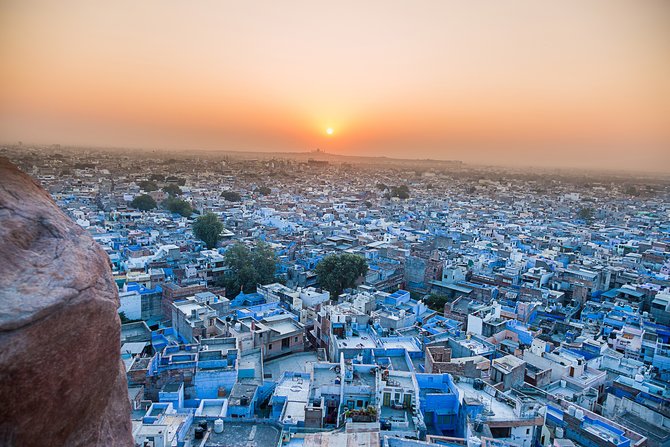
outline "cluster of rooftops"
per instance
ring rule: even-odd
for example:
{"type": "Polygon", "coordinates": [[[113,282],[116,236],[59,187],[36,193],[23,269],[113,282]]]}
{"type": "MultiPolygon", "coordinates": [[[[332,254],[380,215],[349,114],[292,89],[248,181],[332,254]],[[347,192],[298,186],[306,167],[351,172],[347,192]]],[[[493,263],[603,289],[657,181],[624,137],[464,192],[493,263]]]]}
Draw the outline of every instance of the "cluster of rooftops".
{"type": "Polygon", "coordinates": [[[599,446],[670,446],[670,231],[667,183],[648,178],[625,182],[596,176],[579,178],[524,176],[509,171],[475,170],[458,164],[372,167],[282,159],[136,157],[132,154],[69,152],[60,148],[50,155],[18,162],[42,182],[62,208],[90,233],[109,255],[126,324],[122,326],[121,354],[126,368],[137,445],[169,446],[218,445],[365,445],[406,446],[422,445],[599,446]],[[278,257],[276,283],[259,285],[255,293],[229,293],[217,280],[228,271],[223,255],[234,242],[268,241],[278,257]],[[226,229],[218,246],[210,251],[191,232],[192,219],[161,209],[143,212],[130,208],[133,197],[147,192],[161,202],[163,190],[143,191],[139,185],[150,178],[149,173],[158,174],[159,184],[180,184],[181,196],[198,212],[216,212],[226,229]],[[354,287],[335,297],[322,288],[314,269],[319,260],[332,253],[352,253],[364,256],[370,268],[354,287]],[[390,189],[400,184],[409,185],[410,199],[391,197],[390,189]],[[239,201],[229,202],[220,193],[227,190],[239,192],[239,201]]]}

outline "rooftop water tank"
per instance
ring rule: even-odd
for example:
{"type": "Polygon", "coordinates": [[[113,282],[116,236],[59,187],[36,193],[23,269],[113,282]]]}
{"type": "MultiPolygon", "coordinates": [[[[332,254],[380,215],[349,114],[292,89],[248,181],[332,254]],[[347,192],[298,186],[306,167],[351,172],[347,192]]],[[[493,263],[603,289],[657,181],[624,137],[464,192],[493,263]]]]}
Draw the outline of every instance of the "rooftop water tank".
{"type": "Polygon", "coordinates": [[[221,433],[223,432],[224,424],[222,419],[216,419],[214,422],[214,429],[215,433],[221,433]]]}
{"type": "Polygon", "coordinates": [[[556,427],[555,432],[555,437],[559,439],[563,438],[564,436],[564,429],[561,427],[556,427]]]}
{"type": "Polygon", "coordinates": [[[579,408],[575,410],[575,418],[576,418],[581,421],[584,420],[584,413],[583,409],[579,408]]]}
{"type": "Polygon", "coordinates": [[[574,405],[570,405],[568,408],[568,413],[569,415],[574,417],[575,416],[575,412],[576,408],[574,405]]]}

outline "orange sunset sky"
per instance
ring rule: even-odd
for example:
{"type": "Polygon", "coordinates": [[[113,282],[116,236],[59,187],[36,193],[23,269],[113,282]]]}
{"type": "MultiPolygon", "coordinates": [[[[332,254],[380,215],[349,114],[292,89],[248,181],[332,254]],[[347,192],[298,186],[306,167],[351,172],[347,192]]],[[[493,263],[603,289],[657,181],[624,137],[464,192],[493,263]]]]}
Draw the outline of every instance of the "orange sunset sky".
{"type": "Polygon", "coordinates": [[[381,155],[405,158],[459,159],[475,163],[629,168],[670,172],[670,1],[604,0],[333,1],[117,0],[0,0],[0,141],[159,148],[288,151],[324,150],[345,155],[381,155]]]}

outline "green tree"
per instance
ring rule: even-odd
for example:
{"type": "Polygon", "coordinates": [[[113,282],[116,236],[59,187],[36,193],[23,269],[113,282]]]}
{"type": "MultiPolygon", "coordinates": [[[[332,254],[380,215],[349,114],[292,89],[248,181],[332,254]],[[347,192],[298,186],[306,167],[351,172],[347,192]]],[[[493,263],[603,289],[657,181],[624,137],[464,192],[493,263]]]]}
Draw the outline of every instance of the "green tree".
{"type": "Polygon", "coordinates": [[[320,285],[331,293],[331,298],[336,299],[345,289],[354,287],[361,276],[367,272],[368,268],[366,260],[361,256],[344,252],[343,254],[335,254],[327,256],[318,263],[315,269],[320,285]]]}
{"type": "Polygon", "coordinates": [[[257,284],[267,284],[276,281],[275,275],[277,263],[276,256],[271,247],[266,243],[259,240],[251,249],[241,243],[236,243],[232,247],[228,248],[224,255],[224,263],[227,267],[228,271],[221,284],[225,286],[228,296],[234,296],[241,290],[247,293],[255,292],[257,284]]]}
{"type": "Polygon", "coordinates": [[[147,211],[153,209],[157,207],[156,201],[148,194],[144,194],[135,197],[130,204],[133,208],[143,211],[147,211]]]}
{"type": "Polygon", "coordinates": [[[239,193],[232,191],[224,191],[221,195],[222,198],[227,201],[232,202],[240,202],[241,200],[241,196],[239,193]]]}
{"type": "Polygon", "coordinates": [[[257,192],[262,195],[266,196],[271,194],[271,190],[270,188],[266,186],[262,186],[257,189],[257,192]]]}
{"type": "Polygon", "coordinates": [[[430,294],[424,301],[427,307],[435,311],[442,313],[444,309],[445,304],[453,300],[448,297],[443,295],[435,294],[430,294]]]}
{"type": "Polygon", "coordinates": [[[162,188],[164,192],[170,195],[171,196],[175,196],[183,194],[181,189],[178,185],[172,184],[168,184],[168,185],[162,188]]]}
{"type": "Polygon", "coordinates": [[[577,215],[578,219],[582,220],[589,224],[593,221],[594,217],[594,212],[593,208],[589,207],[583,207],[578,210],[578,211],[577,215]]]}
{"type": "Polygon", "coordinates": [[[402,185],[400,186],[395,186],[391,188],[390,192],[390,196],[393,197],[397,197],[404,200],[409,198],[410,197],[409,192],[409,187],[406,185],[402,185]]]}
{"type": "Polygon", "coordinates": [[[149,180],[147,181],[143,181],[139,183],[140,188],[146,192],[150,192],[158,190],[159,188],[157,184],[153,181],[149,180]]]}
{"type": "Polygon", "coordinates": [[[204,242],[209,249],[216,247],[220,237],[220,233],[223,231],[224,227],[216,214],[212,213],[207,213],[197,218],[193,225],[193,232],[196,237],[204,242]]]}
{"type": "Polygon", "coordinates": [[[162,206],[166,209],[174,213],[179,214],[184,217],[189,217],[193,213],[193,209],[191,207],[189,203],[184,200],[171,196],[162,202],[162,206]]]}
{"type": "Polygon", "coordinates": [[[274,251],[270,245],[262,241],[258,241],[252,250],[252,260],[254,269],[257,275],[255,283],[264,285],[275,281],[275,275],[277,267],[277,259],[274,251]]]}
{"type": "Polygon", "coordinates": [[[634,196],[638,196],[639,194],[639,193],[636,187],[632,185],[628,185],[625,189],[625,193],[628,195],[634,196]]]}

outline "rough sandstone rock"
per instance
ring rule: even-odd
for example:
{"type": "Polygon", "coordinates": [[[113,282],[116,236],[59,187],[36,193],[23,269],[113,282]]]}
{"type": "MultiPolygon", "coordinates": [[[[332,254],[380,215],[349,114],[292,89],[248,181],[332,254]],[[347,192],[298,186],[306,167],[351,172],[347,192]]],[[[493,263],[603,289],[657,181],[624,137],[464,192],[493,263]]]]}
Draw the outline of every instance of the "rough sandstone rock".
{"type": "Polygon", "coordinates": [[[0,159],[0,446],[132,446],[130,407],[127,395],[125,372],[120,357],[120,323],[117,312],[118,296],[106,256],[88,234],[62,213],[46,192],[5,158],[0,159]]]}

